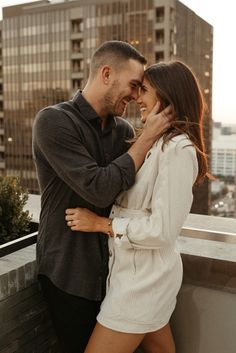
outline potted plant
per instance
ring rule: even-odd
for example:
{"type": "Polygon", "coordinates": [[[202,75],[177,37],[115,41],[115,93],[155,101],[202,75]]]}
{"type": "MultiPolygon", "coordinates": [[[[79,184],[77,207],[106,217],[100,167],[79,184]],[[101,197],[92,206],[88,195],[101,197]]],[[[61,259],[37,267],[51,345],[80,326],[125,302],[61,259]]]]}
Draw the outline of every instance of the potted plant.
{"type": "Polygon", "coordinates": [[[15,177],[0,177],[0,245],[18,238],[26,235],[30,230],[30,225],[31,217],[28,211],[22,210],[28,199],[28,193],[20,184],[19,178],[15,177]]]}

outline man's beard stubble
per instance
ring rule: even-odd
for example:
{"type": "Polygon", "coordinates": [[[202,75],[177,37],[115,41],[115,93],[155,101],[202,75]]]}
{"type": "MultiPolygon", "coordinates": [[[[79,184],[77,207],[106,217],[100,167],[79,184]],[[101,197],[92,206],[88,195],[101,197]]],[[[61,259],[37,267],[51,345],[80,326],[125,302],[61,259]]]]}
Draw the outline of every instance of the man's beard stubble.
{"type": "Polygon", "coordinates": [[[115,80],[112,84],[112,85],[109,91],[105,94],[101,103],[102,109],[105,113],[106,111],[106,115],[115,115],[113,116],[120,115],[116,111],[117,93],[117,91],[120,85],[118,80],[115,80]]]}

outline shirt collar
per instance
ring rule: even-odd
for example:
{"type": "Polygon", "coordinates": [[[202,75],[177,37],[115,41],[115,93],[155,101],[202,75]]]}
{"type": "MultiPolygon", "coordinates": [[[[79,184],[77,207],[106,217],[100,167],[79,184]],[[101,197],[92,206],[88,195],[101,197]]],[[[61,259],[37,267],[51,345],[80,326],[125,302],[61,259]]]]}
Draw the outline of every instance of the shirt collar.
{"type": "MultiPolygon", "coordinates": [[[[97,119],[101,120],[100,116],[97,113],[84,97],[82,94],[82,90],[78,90],[72,99],[72,100],[77,106],[80,111],[85,118],[90,121],[91,120],[97,119]]],[[[112,128],[116,126],[116,121],[114,116],[112,115],[110,115],[107,120],[107,128],[108,126],[112,128]]]]}

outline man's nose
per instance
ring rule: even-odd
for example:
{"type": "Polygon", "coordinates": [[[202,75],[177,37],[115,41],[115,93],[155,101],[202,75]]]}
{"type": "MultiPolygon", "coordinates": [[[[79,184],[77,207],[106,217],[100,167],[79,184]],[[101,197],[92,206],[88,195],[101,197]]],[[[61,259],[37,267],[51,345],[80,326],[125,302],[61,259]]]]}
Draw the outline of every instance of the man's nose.
{"type": "Polygon", "coordinates": [[[136,98],[136,102],[137,104],[141,104],[142,102],[141,96],[139,91],[138,90],[138,94],[136,98]]]}
{"type": "Polygon", "coordinates": [[[136,100],[136,102],[139,97],[139,88],[135,88],[135,90],[134,88],[131,95],[134,101],[135,100],[136,100]]]}

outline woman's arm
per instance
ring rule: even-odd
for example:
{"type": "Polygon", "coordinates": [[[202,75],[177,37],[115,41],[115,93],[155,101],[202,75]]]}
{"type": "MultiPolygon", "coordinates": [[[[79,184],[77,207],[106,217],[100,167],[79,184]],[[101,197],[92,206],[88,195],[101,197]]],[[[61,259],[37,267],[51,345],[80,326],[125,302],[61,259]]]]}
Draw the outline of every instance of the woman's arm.
{"type": "Polygon", "coordinates": [[[98,232],[107,234],[109,236],[113,236],[114,234],[112,228],[112,221],[110,218],[98,216],[93,212],[85,208],[74,208],[70,209],[66,209],[66,216],[65,218],[67,222],[67,224],[73,231],[92,232],[98,232]]]}
{"type": "Polygon", "coordinates": [[[160,161],[158,166],[159,172],[154,185],[151,206],[151,215],[138,218],[119,218],[115,217],[112,221],[108,218],[98,216],[92,212],[85,209],[70,209],[66,211],[67,213],[66,219],[68,223],[72,230],[78,230],[88,232],[101,232],[115,237],[115,241],[119,247],[143,249],[151,249],[160,248],[174,243],[190,210],[193,198],[192,193],[192,187],[197,175],[198,168],[196,154],[194,148],[190,146],[186,147],[174,143],[165,147],[164,152],[161,151],[160,161]],[[72,225],[68,222],[72,221],[72,225]]]}
{"type": "Polygon", "coordinates": [[[198,166],[196,154],[194,147],[190,146],[190,140],[183,143],[178,143],[170,141],[164,148],[164,152],[160,150],[159,159],[155,162],[158,163],[158,174],[153,186],[151,206],[151,214],[138,218],[114,218],[112,225],[116,244],[120,247],[142,249],[156,249],[173,245],[180,232],[184,222],[190,210],[193,198],[192,191],[192,187],[197,176],[198,170],[198,166]]]}

